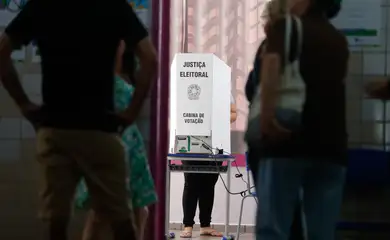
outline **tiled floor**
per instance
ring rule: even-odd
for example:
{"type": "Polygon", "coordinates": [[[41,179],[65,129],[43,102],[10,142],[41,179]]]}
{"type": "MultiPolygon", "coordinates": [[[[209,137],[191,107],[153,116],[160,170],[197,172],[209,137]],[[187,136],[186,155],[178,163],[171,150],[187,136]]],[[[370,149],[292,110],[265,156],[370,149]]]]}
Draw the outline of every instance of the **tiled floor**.
{"type": "MultiPolygon", "coordinates": [[[[197,240],[219,240],[222,238],[218,237],[211,237],[201,236],[199,235],[199,231],[194,231],[193,233],[193,237],[190,239],[197,240]]],[[[253,234],[247,233],[242,233],[244,234],[240,235],[240,240],[252,240],[254,239],[253,234]]],[[[176,237],[174,238],[177,239],[183,239],[185,238],[180,238],[180,231],[176,230],[171,231],[174,232],[176,237]]]]}

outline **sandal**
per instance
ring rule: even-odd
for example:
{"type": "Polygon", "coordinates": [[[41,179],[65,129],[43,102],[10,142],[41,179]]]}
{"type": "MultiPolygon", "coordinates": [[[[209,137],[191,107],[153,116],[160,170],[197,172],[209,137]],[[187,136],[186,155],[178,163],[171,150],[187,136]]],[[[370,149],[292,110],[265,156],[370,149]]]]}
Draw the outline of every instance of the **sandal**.
{"type": "Polygon", "coordinates": [[[201,229],[200,234],[200,236],[204,236],[217,237],[223,237],[223,234],[220,232],[219,232],[212,228],[204,228],[206,229],[201,229]]]}
{"type": "Polygon", "coordinates": [[[191,227],[185,227],[184,229],[180,234],[180,238],[192,238],[192,232],[193,228],[191,227]]]}

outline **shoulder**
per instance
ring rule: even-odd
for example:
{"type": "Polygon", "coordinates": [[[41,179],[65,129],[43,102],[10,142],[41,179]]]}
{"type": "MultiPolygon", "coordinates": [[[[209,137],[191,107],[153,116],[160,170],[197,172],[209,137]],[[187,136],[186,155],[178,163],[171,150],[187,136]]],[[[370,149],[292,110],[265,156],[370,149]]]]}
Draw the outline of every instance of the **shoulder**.
{"type": "Polygon", "coordinates": [[[134,50],[139,43],[149,35],[146,28],[133,9],[127,1],[123,1],[120,9],[118,12],[118,20],[120,21],[118,24],[120,31],[121,38],[125,40],[126,46],[130,49],[134,50]]]}
{"type": "Polygon", "coordinates": [[[298,42],[298,35],[297,20],[301,21],[300,19],[290,16],[285,16],[287,17],[282,17],[276,20],[270,24],[267,30],[267,39],[266,54],[277,54],[284,59],[286,54],[288,54],[289,58],[294,59],[298,42]],[[286,49],[286,41],[290,42],[289,49],[286,49]]]}
{"type": "Polygon", "coordinates": [[[281,17],[274,21],[270,24],[267,33],[267,39],[269,38],[268,36],[274,36],[275,34],[280,36],[284,36],[286,29],[287,26],[291,26],[292,29],[296,30],[297,24],[296,20],[301,21],[302,21],[300,18],[291,16],[284,16],[286,17],[281,17]]]}
{"type": "Polygon", "coordinates": [[[22,8],[13,19],[7,26],[4,31],[10,38],[14,46],[19,47],[22,45],[26,45],[38,35],[45,24],[49,24],[50,21],[46,21],[47,17],[52,14],[49,8],[53,5],[47,0],[30,0],[25,3],[21,8],[22,8]]]}

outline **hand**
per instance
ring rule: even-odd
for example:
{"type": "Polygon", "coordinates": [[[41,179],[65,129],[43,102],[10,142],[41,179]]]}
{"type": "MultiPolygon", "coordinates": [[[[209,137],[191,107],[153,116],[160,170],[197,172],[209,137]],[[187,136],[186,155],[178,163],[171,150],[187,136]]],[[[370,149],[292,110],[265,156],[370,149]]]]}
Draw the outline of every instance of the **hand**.
{"type": "Polygon", "coordinates": [[[280,125],[278,121],[275,119],[273,119],[264,123],[263,121],[261,128],[263,133],[265,137],[273,141],[282,141],[287,139],[291,136],[292,132],[292,131],[287,129],[280,125]]]}
{"type": "Polygon", "coordinates": [[[119,132],[122,133],[128,126],[132,125],[135,121],[135,119],[134,114],[130,113],[126,111],[125,111],[117,113],[117,114],[119,121],[119,132]]]}
{"type": "Polygon", "coordinates": [[[381,99],[385,100],[390,98],[390,93],[389,82],[387,78],[381,78],[383,79],[378,79],[369,83],[365,85],[365,91],[367,95],[371,98],[381,99]]]}
{"type": "Polygon", "coordinates": [[[20,109],[22,113],[22,114],[34,127],[36,130],[38,127],[38,125],[41,120],[41,107],[35,103],[29,102],[21,105],[20,104],[20,109]]]}

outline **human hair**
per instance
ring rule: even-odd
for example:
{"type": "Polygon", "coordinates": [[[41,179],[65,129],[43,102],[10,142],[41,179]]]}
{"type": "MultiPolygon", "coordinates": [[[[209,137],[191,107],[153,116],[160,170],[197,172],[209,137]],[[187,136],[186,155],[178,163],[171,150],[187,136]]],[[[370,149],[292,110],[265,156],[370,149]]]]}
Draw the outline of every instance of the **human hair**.
{"type": "Polygon", "coordinates": [[[311,0],[311,3],[307,13],[310,14],[315,14],[324,15],[329,19],[336,17],[339,13],[341,9],[341,0],[311,0]]]}
{"type": "Polygon", "coordinates": [[[261,16],[264,21],[272,20],[276,15],[280,15],[278,14],[280,10],[278,5],[279,1],[280,0],[271,0],[267,2],[264,8],[261,16]]]}

